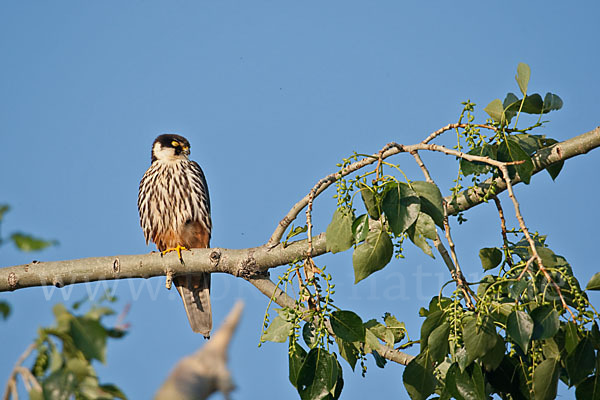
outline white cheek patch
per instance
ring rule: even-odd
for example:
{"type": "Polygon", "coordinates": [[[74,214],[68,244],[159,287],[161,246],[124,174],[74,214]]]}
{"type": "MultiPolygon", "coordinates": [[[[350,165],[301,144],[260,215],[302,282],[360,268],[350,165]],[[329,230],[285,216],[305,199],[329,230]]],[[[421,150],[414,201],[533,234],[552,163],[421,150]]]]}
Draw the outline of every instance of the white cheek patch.
{"type": "Polygon", "coordinates": [[[176,157],[174,148],[164,147],[159,143],[156,143],[153,148],[153,153],[157,160],[172,160],[178,158],[176,157]]]}

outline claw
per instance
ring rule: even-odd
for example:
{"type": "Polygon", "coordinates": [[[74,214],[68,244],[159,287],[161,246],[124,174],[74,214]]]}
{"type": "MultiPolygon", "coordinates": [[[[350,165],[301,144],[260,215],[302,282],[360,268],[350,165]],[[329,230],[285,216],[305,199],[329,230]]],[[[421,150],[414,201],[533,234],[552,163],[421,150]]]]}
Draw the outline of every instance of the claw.
{"type": "Polygon", "coordinates": [[[177,247],[173,248],[168,248],[161,252],[161,256],[163,256],[168,253],[171,252],[176,251],[178,255],[179,259],[182,264],[184,263],[181,252],[183,250],[190,250],[182,246],[178,245],[177,247]]]}

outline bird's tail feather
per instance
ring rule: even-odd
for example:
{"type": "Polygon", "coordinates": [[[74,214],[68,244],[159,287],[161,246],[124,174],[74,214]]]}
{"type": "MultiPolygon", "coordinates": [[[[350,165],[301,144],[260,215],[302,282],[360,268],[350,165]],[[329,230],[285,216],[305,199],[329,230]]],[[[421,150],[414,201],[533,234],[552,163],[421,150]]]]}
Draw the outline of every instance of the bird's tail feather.
{"type": "Polygon", "coordinates": [[[187,316],[190,324],[194,332],[201,333],[205,338],[209,338],[212,327],[212,315],[210,299],[210,288],[211,278],[210,273],[200,273],[174,277],[174,282],[182,298],[187,316]]]}

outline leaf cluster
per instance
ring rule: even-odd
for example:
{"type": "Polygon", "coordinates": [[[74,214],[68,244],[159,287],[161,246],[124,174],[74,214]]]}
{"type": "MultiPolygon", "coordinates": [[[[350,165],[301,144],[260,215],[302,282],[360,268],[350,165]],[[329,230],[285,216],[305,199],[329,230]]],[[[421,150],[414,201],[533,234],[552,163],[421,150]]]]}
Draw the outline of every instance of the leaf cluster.
{"type": "MultiPolygon", "coordinates": [[[[14,232],[9,235],[7,239],[0,236],[0,246],[8,242],[12,242],[20,251],[29,252],[42,250],[48,247],[59,244],[56,240],[49,240],[41,239],[29,234],[21,232],[14,232]]],[[[10,210],[10,206],[5,204],[0,206],[0,226],[2,222],[5,214],[10,210]]]]}
{"type": "MultiPolygon", "coordinates": [[[[421,313],[424,318],[418,341],[410,341],[403,323],[388,313],[380,320],[364,320],[353,311],[334,306],[331,275],[326,275],[326,294],[320,289],[318,275],[307,277],[294,309],[282,309],[264,332],[263,340],[289,343],[289,379],[303,399],[338,399],[343,385],[343,375],[338,358],[344,358],[353,370],[359,362],[365,372],[364,359],[371,353],[377,366],[384,367],[387,361],[378,353],[383,348],[398,350],[420,343],[419,353],[406,367],[403,374],[404,386],[412,399],[427,399],[434,395],[441,399],[488,399],[495,396],[505,399],[550,399],[555,398],[559,381],[574,388],[578,399],[600,398],[600,331],[596,312],[565,258],[555,253],[546,244],[546,237],[537,233],[531,234],[523,228],[507,230],[502,218],[502,241],[499,247],[484,247],[479,252],[482,270],[488,274],[478,283],[460,282],[457,264],[452,272],[457,285],[450,296],[443,296],[445,284],[421,313]]],[[[401,258],[405,238],[433,258],[431,242],[440,240],[437,229],[447,230],[444,201],[438,186],[431,181],[410,180],[398,166],[379,158],[373,170],[345,177],[340,173],[336,183],[337,208],[326,230],[327,250],[335,254],[352,248],[355,285],[386,267],[394,256],[401,258]]],[[[493,163],[466,160],[465,154],[505,163],[510,178],[529,184],[534,170],[532,156],[557,141],[531,132],[543,124],[542,115],[562,108],[562,100],[556,94],[529,94],[530,68],[525,64],[519,64],[515,78],[522,96],[508,93],[504,101],[494,100],[485,109],[491,118],[484,124],[475,124],[474,103],[465,101],[456,132],[457,142],[454,149],[463,154],[457,161],[458,173],[452,192],[455,200],[462,189],[461,180],[469,176],[475,186],[484,178],[504,177],[493,163]],[[538,121],[524,129],[517,129],[521,114],[538,115],[538,121]],[[482,133],[482,128],[494,132],[489,138],[482,133]]],[[[376,158],[355,153],[338,165],[343,169],[364,157],[376,158]]],[[[587,290],[600,290],[600,276],[598,272],[587,285],[587,290]]],[[[554,181],[563,164],[559,161],[546,169],[554,181]]],[[[300,267],[289,268],[283,281],[290,284],[293,270],[301,282],[300,267]]],[[[486,190],[484,201],[496,195],[492,184],[486,190]]],[[[297,227],[290,235],[304,231],[297,227]]],[[[460,215],[459,222],[467,221],[460,215]]]]}
{"type": "Polygon", "coordinates": [[[435,184],[423,181],[399,182],[394,177],[384,177],[378,184],[370,186],[363,182],[360,186],[360,193],[366,212],[357,217],[353,208],[343,205],[336,210],[326,231],[327,249],[333,253],[344,251],[354,246],[353,263],[355,283],[359,282],[388,265],[394,253],[393,239],[401,239],[407,237],[427,254],[433,257],[433,252],[427,240],[434,240],[437,236],[436,225],[443,228],[444,215],[441,192],[435,184]]]}
{"type": "MultiPolygon", "coordinates": [[[[400,322],[392,315],[386,312],[380,323],[374,319],[364,322],[355,312],[347,310],[336,310],[328,313],[327,326],[335,336],[336,352],[329,349],[333,342],[328,338],[319,339],[316,324],[308,318],[301,329],[295,310],[287,308],[277,310],[278,314],[272,321],[261,339],[276,342],[289,341],[289,381],[297,389],[301,399],[339,399],[344,384],[342,367],[339,362],[338,355],[342,357],[354,371],[359,360],[365,372],[364,359],[367,354],[372,354],[377,365],[382,368],[386,362],[377,352],[381,345],[392,347],[407,338],[405,324],[400,322]],[[303,344],[299,341],[301,336],[303,344]],[[296,333],[301,331],[301,335],[296,333]]],[[[311,314],[315,319],[317,314],[311,314]]]]}
{"type": "Polygon", "coordinates": [[[118,387],[112,384],[101,384],[93,365],[94,361],[106,362],[106,347],[108,338],[119,339],[125,335],[127,331],[117,328],[110,328],[103,324],[102,319],[107,316],[115,313],[112,309],[104,306],[94,305],[84,314],[76,314],[75,310],[70,311],[62,304],[56,304],[53,309],[55,322],[52,326],[40,328],[35,343],[35,360],[30,370],[41,386],[41,391],[33,387],[29,392],[30,399],[69,399],[73,398],[82,400],[127,399],[118,387]]]}
{"type": "MultiPolygon", "coordinates": [[[[503,251],[498,248],[482,248],[480,254],[483,271],[500,270],[497,274],[486,275],[478,285],[476,307],[472,310],[462,305],[459,290],[451,298],[437,297],[430,302],[429,309],[422,309],[422,315],[426,317],[421,327],[420,354],[404,369],[403,380],[412,399],[425,399],[436,392],[443,399],[486,399],[495,394],[504,399],[555,399],[559,380],[574,388],[578,399],[597,398],[600,394],[596,384],[600,375],[600,332],[597,321],[598,315],[589,302],[566,260],[545,246],[545,237],[537,235],[536,239],[537,251],[543,260],[542,267],[535,262],[524,238],[514,243],[508,241],[503,251]],[[560,295],[576,313],[575,318],[570,318],[570,314],[560,300],[560,295]],[[543,273],[542,268],[546,269],[553,281],[560,283],[559,290],[555,288],[543,273]]],[[[588,283],[588,290],[600,290],[600,273],[588,283]]]]}

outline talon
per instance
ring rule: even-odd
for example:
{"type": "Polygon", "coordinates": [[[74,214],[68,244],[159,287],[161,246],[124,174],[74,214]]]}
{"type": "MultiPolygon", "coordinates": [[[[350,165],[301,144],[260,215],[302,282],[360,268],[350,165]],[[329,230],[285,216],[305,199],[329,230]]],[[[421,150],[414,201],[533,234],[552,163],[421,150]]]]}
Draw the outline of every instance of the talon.
{"type": "Polygon", "coordinates": [[[168,248],[161,252],[161,256],[163,256],[168,253],[171,252],[176,251],[178,255],[179,259],[182,264],[184,263],[181,252],[183,250],[190,250],[182,246],[178,245],[177,247],[173,248],[168,248]]]}

